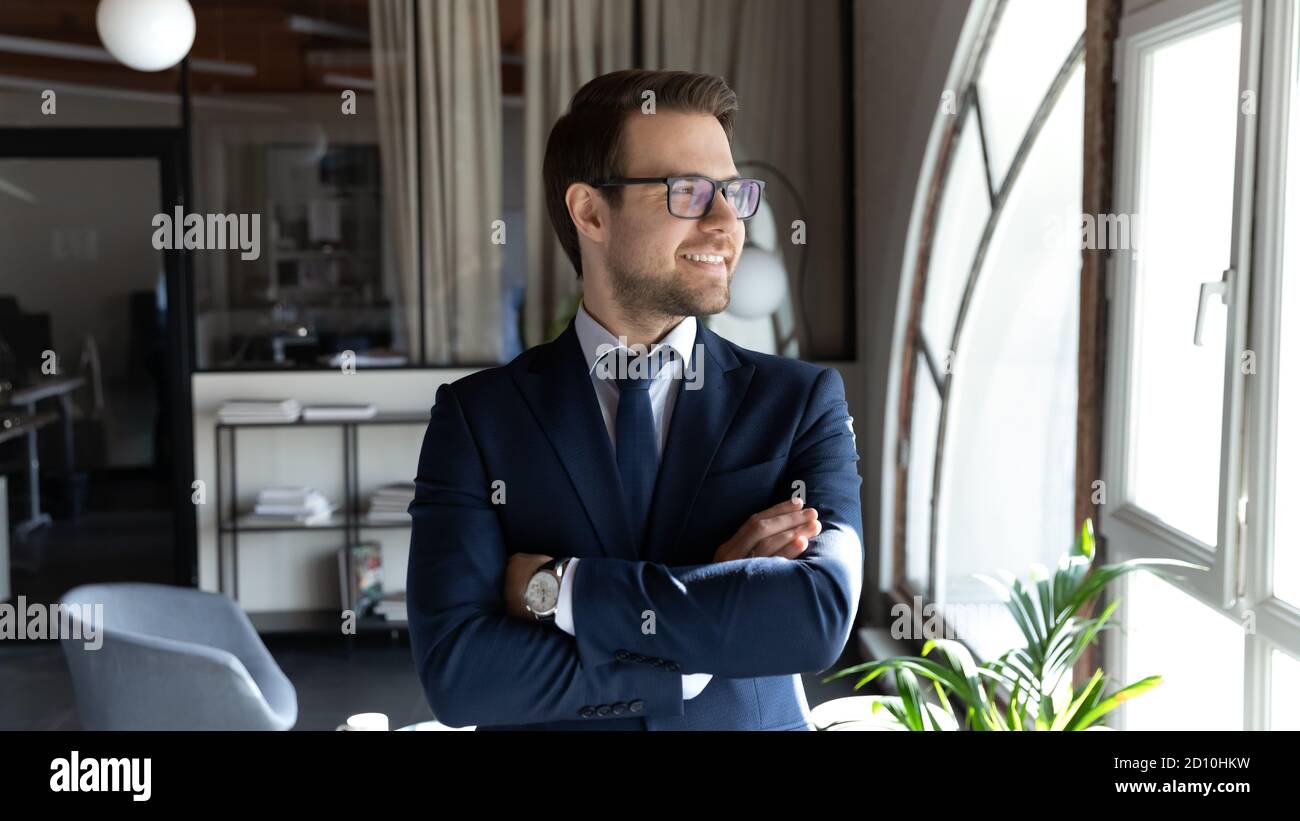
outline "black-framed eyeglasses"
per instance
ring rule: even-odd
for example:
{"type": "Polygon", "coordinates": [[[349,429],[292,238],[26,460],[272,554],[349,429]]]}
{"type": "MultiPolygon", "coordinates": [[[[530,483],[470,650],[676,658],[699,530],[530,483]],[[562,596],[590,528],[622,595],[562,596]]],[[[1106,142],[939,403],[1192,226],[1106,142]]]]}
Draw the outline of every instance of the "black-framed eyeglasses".
{"type": "Polygon", "coordinates": [[[710,213],[718,191],[721,190],[738,219],[746,220],[754,216],[759,206],[765,186],[765,181],[746,178],[719,181],[703,176],[681,176],[661,178],[615,178],[596,183],[595,187],[604,188],[646,184],[661,184],[667,186],[667,208],[673,216],[684,219],[702,219],[710,213]]]}

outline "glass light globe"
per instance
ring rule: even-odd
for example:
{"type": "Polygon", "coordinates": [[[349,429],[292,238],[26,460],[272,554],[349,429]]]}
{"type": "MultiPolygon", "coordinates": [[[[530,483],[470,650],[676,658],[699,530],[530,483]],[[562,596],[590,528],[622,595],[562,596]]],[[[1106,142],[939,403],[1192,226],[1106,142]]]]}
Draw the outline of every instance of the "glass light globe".
{"type": "Polygon", "coordinates": [[[96,14],[96,26],[101,42],[113,57],[130,68],[141,71],[160,71],[173,67],[186,56],[193,44],[196,26],[194,14],[188,0],[100,0],[96,14]]]}
{"type": "Polygon", "coordinates": [[[737,317],[748,319],[768,317],[777,310],[786,294],[787,286],[787,275],[785,267],[779,256],[763,249],[754,247],[745,247],[736,266],[731,284],[731,297],[727,312],[737,317]]]}

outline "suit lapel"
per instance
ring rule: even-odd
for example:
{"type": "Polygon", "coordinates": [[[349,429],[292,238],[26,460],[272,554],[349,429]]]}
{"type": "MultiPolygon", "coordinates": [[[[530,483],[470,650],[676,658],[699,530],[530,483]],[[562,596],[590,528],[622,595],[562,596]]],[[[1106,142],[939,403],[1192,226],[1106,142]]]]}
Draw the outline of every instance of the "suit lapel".
{"type": "Polygon", "coordinates": [[[691,372],[680,382],[650,511],[644,552],[639,552],[633,538],[612,446],[572,320],[565,331],[541,350],[527,369],[512,369],[519,388],[550,441],[573,484],[607,556],[630,560],[663,561],[681,536],[698,489],[747,390],[754,370],[752,365],[742,366],[720,337],[698,323],[691,372]]]}
{"type": "Polygon", "coordinates": [[[614,558],[637,559],[612,447],[602,413],[580,347],[572,320],[566,330],[535,356],[529,369],[514,371],[517,384],[550,441],[573,484],[607,556],[614,558]]]}
{"type": "Polygon", "coordinates": [[[651,508],[644,557],[647,561],[666,561],[685,527],[698,490],[747,391],[755,368],[751,365],[742,366],[728,346],[701,322],[697,326],[697,334],[693,357],[694,372],[682,380],[670,424],[651,508]]]}

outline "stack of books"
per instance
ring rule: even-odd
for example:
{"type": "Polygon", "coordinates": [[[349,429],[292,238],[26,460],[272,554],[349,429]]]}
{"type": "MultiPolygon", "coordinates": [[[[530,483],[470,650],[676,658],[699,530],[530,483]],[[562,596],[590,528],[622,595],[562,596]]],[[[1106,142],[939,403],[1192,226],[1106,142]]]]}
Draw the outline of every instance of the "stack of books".
{"type": "Polygon", "coordinates": [[[289,488],[267,488],[259,492],[253,514],[245,518],[244,524],[322,525],[329,523],[336,508],[322,493],[310,487],[293,487],[289,488]]]}
{"type": "Polygon", "coordinates": [[[293,423],[299,419],[303,408],[297,399],[271,400],[241,400],[235,399],[226,401],[219,409],[217,415],[220,422],[227,424],[293,423]]]}
{"type": "Polygon", "coordinates": [[[376,524],[395,523],[410,523],[408,508],[414,498],[415,486],[413,482],[388,484],[371,493],[367,518],[368,522],[376,524]]]}

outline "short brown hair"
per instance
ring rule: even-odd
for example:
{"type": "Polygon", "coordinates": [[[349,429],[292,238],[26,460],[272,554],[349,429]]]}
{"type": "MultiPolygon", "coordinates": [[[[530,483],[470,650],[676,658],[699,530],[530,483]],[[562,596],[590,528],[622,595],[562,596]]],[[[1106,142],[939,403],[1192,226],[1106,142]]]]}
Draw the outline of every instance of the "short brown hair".
{"type": "MultiPolygon", "coordinates": [[[[591,184],[602,179],[621,176],[624,164],[620,152],[621,136],[628,114],[642,110],[646,91],[652,91],[655,108],[687,113],[709,114],[717,118],[731,142],[738,103],[735,93],[721,77],[682,71],[623,70],[602,75],[586,83],[572,98],[568,111],[557,120],[548,138],[543,165],[544,190],[549,215],[560,242],[581,279],[582,269],[577,230],[569,214],[565,199],[568,188],[576,181],[591,184]]],[[[602,194],[615,208],[621,204],[621,188],[600,189],[602,194]]]]}

